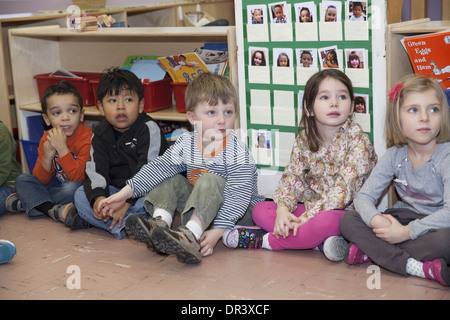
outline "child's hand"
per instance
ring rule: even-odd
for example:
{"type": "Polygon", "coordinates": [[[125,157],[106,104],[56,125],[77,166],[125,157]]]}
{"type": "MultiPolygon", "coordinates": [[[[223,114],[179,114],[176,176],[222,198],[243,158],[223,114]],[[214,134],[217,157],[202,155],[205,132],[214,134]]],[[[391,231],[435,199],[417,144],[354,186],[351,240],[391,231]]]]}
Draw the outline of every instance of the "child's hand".
{"type": "Polygon", "coordinates": [[[380,214],[378,214],[374,216],[371,221],[370,224],[372,228],[384,228],[389,227],[391,223],[387,218],[380,214]]]}
{"type": "MultiPolygon", "coordinates": [[[[281,205],[277,207],[276,214],[277,216],[275,221],[273,235],[277,237],[280,235],[284,238],[288,237],[289,235],[289,230],[294,229],[294,224],[293,223],[293,222],[297,222],[297,217],[290,212],[286,206],[281,205]]],[[[295,233],[296,232],[298,227],[296,228],[295,229],[295,233]]]]}
{"type": "Polygon", "coordinates": [[[389,221],[390,225],[386,227],[374,228],[373,227],[373,231],[377,237],[389,243],[394,244],[400,243],[410,239],[411,240],[407,224],[406,226],[402,225],[399,221],[392,216],[388,214],[383,214],[383,217],[389,221]]]}
{"type": "Polygon", "coordinates": [[[43,145],[43,156],[41,160],[41,163],[42,167],[48,171],[51,171],[52,163],[54,156],[55,158],[56,152],[56,151],[52,146],[49,141],[45,141],[43,145]]]}
{"type": "Polygon", "coordinates": [[[99,204],[102,200],[107,199],[103,196],[99,196],[95,201],[93,207],[94,217],[99,220],[104,220],[105,222],[109,220],[109,218],[108,217],[105,221],[106,215],[103,215],[102,210],[98,210],[99,206],[99,204]]]}
{"type": "Polygon", "coordinates": [[[67,146],[67,137],[64,132],[59,125],[57,127],[50,130],[47,136],[47,141],[49,141],[51,145],[56,151],[57,152],[59,157],[62,157],[69,153],[69,150],[67,146]]]}
{"type": "Polygon", "coordinates": [[[110,216],[112,219],[112,221],[109,229],[112,230],[117,223],[118,221],[118,226],[119,228],[122,227],[122,224],[128,210],[131,206],[132,205],[126,202],[122,204],[122,206],[116,209],[110,216]]]}
{"type": "Polygon", "coordinates": [[[212,254],[215,247],[217,243],[220,239],[224,233],[225,229],[221,228],[216,228],[205,231],[200,238],[202,256],[207,256],[212,254]]]}
{"type": "Polygon", "coordinates": [[[127,185],[118,192],[114,194],[107,198],[103,198],[98,204],[96,207],[97,211],[102,213],[104,215],[112,215],[113,212],[119,208],[124,205],[125,201],[133,195],[131,187],[127,185]]]}
{"type": "Polygon", "coordinates": [[[293,227],[293,236],[296,236],[298,228],[305,224],[308,220],[308,219],[303,213],[300,217],[296,217],[294,218],[292,223],[293,227]]]}

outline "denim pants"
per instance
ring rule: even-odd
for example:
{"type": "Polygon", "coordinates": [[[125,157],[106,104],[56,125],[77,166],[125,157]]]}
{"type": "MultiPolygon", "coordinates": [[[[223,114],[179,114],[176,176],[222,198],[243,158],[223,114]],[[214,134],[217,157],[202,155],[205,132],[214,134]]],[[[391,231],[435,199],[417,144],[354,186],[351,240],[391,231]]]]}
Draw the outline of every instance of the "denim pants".
{"type": "Polygon", "coordinates": [[[0,215],[6,213],[6,200],[10,194],[14,193],[15,191],[14,189],[8,186],[4,185],[2,186],[0,186],[0,215]]]}
{"type": "MultiPolygon", "coordinates": [[[[214,174],[203,174],[198,179],[193,187],[183,175],[177,175],[166,180],[149,192],[144,202],[145,209],[153,216],[153,206],[166,210],[173,215],[177,211],[181,213],[181,221],[183,225],[187,224],[195,210],[195,215],[200,219],[203,232],[211,226],[218,212],[224,201],[224,191],[226,180],[214,174]]],[[[238,222],[239,225],[251,226],[254,225],[251,215],[252,206],[249,206],[244,216],[238,222]]]]}
{"type": "MultiPolygon", "coordinates": [[[[145,215],[147,214],[143,206],[143,204],[145,197],[138,198],[134,205],[129,208],[120,228],[118,220],[116,224],[111,231],[110,228],[112,221],[111,219],[106,222],[95,218],[93,210],[88,200],[84,191],[84,187],[82,186],[76,190],[75,197],[75,203],[79,216],[86,221],[92,225],[98,228],[108,231],[114,235],[117,239],[121,239],[126,236],[126,232],[124,228],[126,220],[130,214],[140,214],[145,215]]],[[[122,189],[113,186],[109,186],[110,196],[120,191],[122,189]]]]}
{"type": "Polygon", "coordinates": [[[24,173],[17,177],[15,184],[15,188],[21,202],[26,211],[27,215],[32,218],[47,216],[46,214],[36,209],[37,206],[46,202],[62,205],[74,202],[74,195],[76,190],[83,182],[71,181],[60,182],[54,175],[47,185],[42,184],[34,175],[24,173]]]}

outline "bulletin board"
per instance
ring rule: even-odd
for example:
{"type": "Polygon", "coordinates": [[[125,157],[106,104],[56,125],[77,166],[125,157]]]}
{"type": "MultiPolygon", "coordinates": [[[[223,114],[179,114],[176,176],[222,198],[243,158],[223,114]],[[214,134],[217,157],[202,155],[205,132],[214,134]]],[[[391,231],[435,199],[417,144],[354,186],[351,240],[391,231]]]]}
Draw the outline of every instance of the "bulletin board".
{"type": "MultiPolygon", "coordinates": [[[[326,67],[336,67],[347,74],[352,81],[356,98],[360,97],[358,101],[363,101],[358,112],[354,112],[354,121],[358,122],[373,142],[374,134],[374,98],[373,72],[375,68],[372,44],[372,2],[379,2],[375,0],[362,1],[362,17],[358,16],[357,21],[353,21],[353,6],[356,1],[308,1],[290,0],[282,1],[240,0],[236,3],[236,12],[239,70],[241,76],[239,81],[241,122],[241,129],[245,130],[247,142],[258,168],[282,172],[289,159],[294,142],[299,130],[299,124],[302,112],[302,96],[305,85],[310,76],[326,67]],[[330,6],[337,7],[335,21],[325,21],[326,11],[330,6]],[[310,22],[300,22],[300,10],[306,6],[312,18],[310,22]],[[326,61],[326,56],[334,51],[337,56],[337,66],[326,61]],[[276,23],[275,8],[282,6],[283,15],[276,23]],[[351,65],[351,59],[356,54],[360,63],[351,65]],[[313,63],[308,66],[307,57],[309,52],[313,63]],[[261,14],[264,21],[258,20],[261,14]],[[285,66],[286,60],[290,63],[285,66]]],[[[378,7],[375,13],[379,20],[380,11],[378,7]]],[[[379,29],[385,31],[382,24],[379,29]]]]}

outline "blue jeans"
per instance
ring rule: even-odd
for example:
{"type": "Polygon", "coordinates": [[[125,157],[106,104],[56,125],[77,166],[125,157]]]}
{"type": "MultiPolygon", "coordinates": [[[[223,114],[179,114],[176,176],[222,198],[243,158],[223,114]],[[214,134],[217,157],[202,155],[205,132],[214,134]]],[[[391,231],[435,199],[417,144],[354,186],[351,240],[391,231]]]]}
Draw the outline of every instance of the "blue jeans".
{"type": "Polygon", "coordinates": [[[6,213],[6,200],[9,195],[15,192],[16,191],[12,188],[8,186],[2,185],[4,186],[0,186],[0,215],[6,213]]]}
{"type": "Polygon", "coordinates": [[[54,175],[47,185],[43,185],[34,175],[24,173],[17,177],[15,184],[15,188],[21,202],[26,211],[27,215],[32,218],[47,216],[47,214],[36,209],[36,207],[46,202],[62,205],[74,202],[74,196],[76,189],[83,183],[76,181],[67,181],[61,182],[54,175]]]}
{"type": "MultiPolygon", "coordinates": [[[[107,230],[114,235],[117,239],[121,239],[126,236],[126,232],[124,228],[126,220],[130,214],[135,214],[148,215],[144,208],[143,204],[145,197],[138,198],[134,205],[129,208],[123,221],[121,227],[118,226],[118,221],[111,231],[110,228],[112,220],[105,222],[103,220],[99,220],[94,217],[93,209],[90,204],[88,200],[84,191],[84,187],[82,186],[76,190],[75,197],[75,203],[79,216],[86,221],[92,225],[101,229],[107,230]]],[[[120,191],[122,189],[112,186],[109,187],[110,195],[112,195],[120,191]]]]}

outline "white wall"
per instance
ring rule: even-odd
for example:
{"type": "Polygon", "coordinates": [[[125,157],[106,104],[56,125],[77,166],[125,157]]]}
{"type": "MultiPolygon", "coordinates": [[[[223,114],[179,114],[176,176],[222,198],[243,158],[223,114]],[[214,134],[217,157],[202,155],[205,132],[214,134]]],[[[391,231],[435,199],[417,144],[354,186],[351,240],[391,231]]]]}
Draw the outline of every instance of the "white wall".
{"type": "MultiPolygon", "coordinates": [[[[0,15],[6,14],[25,13],[52,10],[65,10],[68,6],[72,5],[72,0],[38,0],[40,1],[32,0],[0,0],[0,15]]],[[[168,0],[106,0],[106,7],[127,6],[147,5],[159,2],[170,1],[168,0]]]]}

